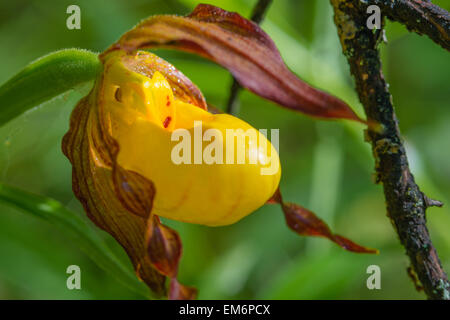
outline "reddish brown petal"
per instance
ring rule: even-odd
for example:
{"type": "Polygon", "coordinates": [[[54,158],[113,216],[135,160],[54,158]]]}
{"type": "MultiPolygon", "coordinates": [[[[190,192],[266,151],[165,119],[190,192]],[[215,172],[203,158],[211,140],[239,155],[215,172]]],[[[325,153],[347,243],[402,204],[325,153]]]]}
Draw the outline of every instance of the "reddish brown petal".
{"type": "Polygon", "coordinates": [[[273,196],[265,203],[270,204],[280,204],[282,201],[281,193],[279,187],[275,192],[273,196]]]}
{"type": "Polygon", "coordinates": [[[280,204],[284,213],[287,224],[291,230],[302,236],[315,236],[324,237],[329,239],[348,251],[359,253],[378,253],[378,250],[361,246],[346,238],[333,233],[325,222],[319,218],[311,211],[296,204],[283,202],[279,188],[268,202],[270,204],[276,203],[280,204]]]}
{"type": "Polygon", "coordinates": [[[379,252],[377,249],[369,248],[361,246],[346,238],[336,234],[334,236],[334,242],[335,242],[346,250],[359,253],[369,253],[378,254],[379,252]]]}
{"type": "Polygon", "coordinates": [[[147,240],[148,247],[147,248],[150,259],[157,270],[161,273],[171,278],[168,298],[172,300],[186,300],[195,299],[198,291],[194,288],[186,286],[179,283],[176,278],[180,259],[182,252],[182,246],[180,238],[177,232],[170,228],[161,224],[158,216],[153,216],[149,221],[147,240]]]}
{"type": "Polygon", "coordinates": [[[146,219],[150,216],[156,191],[153,183],[139,174],[135,172],[123,169],[121,166],[116,163],[113,170],[113,180],[116,194],[124,207],[131,212],[146,219]]]}
{"type": "Polygon", "coordinates": [[[324,118],[343,118],[361,121],[347,104],[337,98],[310,86],[293,74],[285,65],[275,45],[268,35],[256,24],[242,17],[236,13],[229,12],[213,6],[204,4],[196,7],[193,13],[186,17],[163,15],[150,17],[122,36],[119,41],[106,51],[102,56],[112,50],[122,49],[131,52],[141,48],[154,48],[161,47],[177,49],[195,53],[205,57],[227,68],[239,82],[243,86],[263,97],[286,107],[312,116],[324,118]]]}
{"type": "Polygon", "coordinates": [[[197,291],[195,288],[182,285],[174,278],[172,280],[171,278],[169,293],[168,298],[171,300],[192,300],[196,299],[197,295],[197,291]]]}
{"type": "Polygon", "coordinates": [[[312,212],[298,205],[291,203],[283,203],[282,208],[285,215],[286,222],[290,228],[300,235],[307,236],[321,236],[329,238],[330,240],[334,240],[332,234],[328,226],[312,212]]]}
{"type": "Polygon", "coordinates": [[[147,244],[147,248],[150,259],[157,270],[161,273],[171,278],[176,277],[178,269],[178,267],[182,252],[182,247],[180,238],[177,232],[170,228],[161,224],[158,217],[153,216],[149,222],[149,230],[147,244]]]}

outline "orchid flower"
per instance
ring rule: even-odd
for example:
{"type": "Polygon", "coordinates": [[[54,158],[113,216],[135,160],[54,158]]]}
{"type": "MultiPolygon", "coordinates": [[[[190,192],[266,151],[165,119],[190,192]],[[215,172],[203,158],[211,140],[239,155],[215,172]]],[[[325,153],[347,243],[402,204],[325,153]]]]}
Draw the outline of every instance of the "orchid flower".
{"type": "Polygon", "coordinates": [[[174,299],[188,299],[196,297],[196,289],[180,284],[176,279],[182,250],[180,237],[174,230],[162,224],[159,217],[209,226],[229,225],[235,223],[268,202],[281,204],[288,226],[298,234],[326,237],[346,249],[355,252],[376,252],[331,232],[327,225],[310,211],[298,205],[283,202],[279,188],[281,169],[277,151],[263,134],[244,121],[231,115],[211,113],[201,92],[192,82],[172,65],[144,49],[163,47],[196,53],[227,68],[243,87],[282,106],[316,117],[361,121],[347,104],[337,98],[310,86],[289,71],[270,37],[258,25],[238,15],[209,5],[200,5],[187,17],[165,15],[150,17],[125,34],[99,57],[103,67],[90,93],[80,101],[72,113],[69,132],[63,138],[63,151],[73,165],[73,189],[91,220],[99,227],[112,235],[125,249],[133,264],[137,274],[156,294],[174,299]],[[243,165],[217,161],[197,164],[194,159],[197,146],[192,138],[197,130],[209,134],[209,142],[199,148],[203,153],[215,143],[215,155],[231,153],[234,161],[242,150],[245,158],[243,165]],[[228,129],[241,130],[250,133],[244,142],[229,148],[230,137],[225,134],[228,129]],[[176,148],[181,138],[189,139],[188,148],[183,150],[182,158],[188,161],[179,163],[173,160],[174,154],[180,156],[176,148]],[[279,169],[272,174],[265,175],[260,173],[269,163],[279,169]],[[167,291],[166,278],[171,279],[167,291]],[[181,132],[190,133],[183,137],[181,132]]]}

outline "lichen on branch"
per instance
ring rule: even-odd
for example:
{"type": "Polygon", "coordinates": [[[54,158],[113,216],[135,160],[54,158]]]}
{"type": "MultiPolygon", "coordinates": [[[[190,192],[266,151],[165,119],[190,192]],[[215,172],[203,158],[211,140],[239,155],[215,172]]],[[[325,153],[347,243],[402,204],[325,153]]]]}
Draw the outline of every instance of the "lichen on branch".
{"type": "MultiPolygon", "coordinates": [[[[433,299],[450,299],[450,284],[431,240],[426,224],[426,210],[428,206],[442,204],[425,196],[416,183],[409,167],[406,152],[403,143],[394,109],[392,97],[388,89],[388,85],[384,78],[378,47],[382,36],[382,30],[371,30],[366,27],[368,1],[350,0],[331,0],[335,14],[335,21],[344,54],[347,58],[351,72],[355,80],[357,93],[366,113],[369,126],[366,133],[367,140],[371,143],[376,166],[377,182],[383,183],[388,215],[410,260],[415,273],[419,279],[428,298],[433,299]]],[[[389,17],[395,17],[403,12],[405,14],[400,22],[409,21],[414,18],[414,13],[410,11],[395,11],[400,4],[408,1],[397,1],[390,6],[388,11],[389,17]],[[395,3],[399,4],[397,8],[395,3]]],[[[387,1],[380,1],[375,1],[380,4],[387,1]]],[[[426,30],[422,26],[418,30],[426,30]]],[[[448,29],[448,25],[441,26],[448,29]]],[[[412,4],[420,1],[411,1],[412,4]]]]}

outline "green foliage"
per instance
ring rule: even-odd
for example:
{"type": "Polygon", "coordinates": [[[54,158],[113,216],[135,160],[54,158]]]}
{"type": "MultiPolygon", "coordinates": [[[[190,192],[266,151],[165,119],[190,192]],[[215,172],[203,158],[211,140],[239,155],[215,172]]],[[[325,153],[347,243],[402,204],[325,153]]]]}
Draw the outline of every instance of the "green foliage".
{"type": "Polygon", "coordinates": [[[114,255],[102,239],[94,230],[93,225],[88,225],[87,221],[83,220],[79,216],[68,210],[60,203],[53,199],[33,194],[4,184],[0,184],[0,201],[20,209],[26,213],[30,214],[56,225],[68,238],[77,243],[77,246],[81,249],[97,264],[104,270],[110,273],[124,285],[135,291],[143,296],[149,296],[149,291],[145,286],[141,285],[131,270],[123,265],[114,255]]]}

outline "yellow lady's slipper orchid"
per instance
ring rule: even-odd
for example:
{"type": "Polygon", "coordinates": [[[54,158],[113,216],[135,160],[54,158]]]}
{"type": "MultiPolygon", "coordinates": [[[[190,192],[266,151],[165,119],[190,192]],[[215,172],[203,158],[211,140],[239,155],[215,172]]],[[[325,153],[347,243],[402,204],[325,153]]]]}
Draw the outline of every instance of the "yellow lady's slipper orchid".
{"type": "Polygon", "coordinates": [[[156,191],[152,212],[163,217],[181,221],[214,226],[234,223],[262,206],[276,191],[280,178],[279,160],[277,152],[264,135],[242,120],[227,114],[212,114],[198,107],[175,98],[169,83],[161,73],[156,71],[152,78],[126,69],[122,61],[124,53],[113,52],[106,59],[104,81],[103,101],[110,121],[111,136],[118,142],[120,149],[117,161],[123,168],[140,174],[154,183],[156,191]],[[177,146],[183,142],[190,148],[180,151],[190,153],[189,162],[177,164],[173,159],[177,146]],[[203,156],[212,143],[217,146],[215,152],[221,153],[223,157],[218,159],[217,163],[208,164],[203,161],[203,156]],[[194,132],[200,130],[206,135],[214,132],[214,141],[206,142],[194,132]],[[278,169],[270,175],[261,175],[261,169],[269,165],[278,169]],[[190,134],[179,137],[189,141],[172,141],[181,128],[190,134]],[[201,163],[195,164],[195,152],[200,153],[201,163]],[[227,134],[227,130],[239,130],[236,136],[227,134]],[[238,163],[240,153],[245,155],[244,163],[238,163]],[[227,149],[234,147],[232,160],[227,149]],[[201,124],[201,128],[194,127],[194,121],[201,124]],[[235,139],[232,144],[226,139],[235,139]],[[251,157],[259,161],[252,161],[251,157]]]}
{"type": "Polygon", "coordinates": [[[208,113],[203,95],[198,88],[180,72],[167,62],[150,53],[137,50],[145,48],[167,47],[196,53],[216,62],[231,71],[240,84],[262,97],[294,110],[318,117],[329,118],[342,118],[362,121],[344,102],[303,82],[286,67],[275,45],[268,35],[255,24],[237,14],[209,5],[200,5],[187,17],[162,15],[150,17],[125,34],[114,45],[98,56],[104,67],[89,95],[80,100],[72,114],[70,128],[62,142],[63,151],[72,163],[73,189],[91,220],[99,227],[111,234],[122,246],[130,257],[137,275],[158,295],[167,295],[166,277],[170,279],[168,298],[173,299],[190,299],[195,297],[196,289],[181,284],[176,280],[181,253],[181,241],[176,231],[160,223],[159,216],[175,220],[212,226],[232,224],[254,211],[269,200],[281,205],[288,226],[298,234],[326,237],[347,250],[358,252],[376,252],[332,232],[327,225],[312,212],[298,205],[284,202],[278,189],[281,171],[277,152],[264,135],[245,122],[230,115],[208,113]]]}
{"type": "Polygon", "coordinates": [[[63,139],[63,151],[73,164],[73,190],[93,222],[109,233],[122,245],[129,255],[138,276],[158,295],[166,295],[165,276],[170,278],[169,298],[194,298],[195,289],[181,285],[176,279],[181,251],[181,241],[176,232],[160,223],[158,216],[194,223],[215,226],[234,223],[263,205],[276,191],[280,178],[279,160],[277,152],[264,135],[245,122],[229,115],[208,113],[202,94],[193,83],[167,62],[150,53],[137,51],[132,53],[118,50],[102,56],[103,70],[89,95],[81,100],[72,113],[70,129],[63,139]],[[248,135],[242,141],[226,134],[234,128],[248,135]],[[269,174],[262,174],[268,167],[277,169],[269,174]],[[199,130],[205,133],[200,133],[200,146],[197,139],[199,130]]]}

